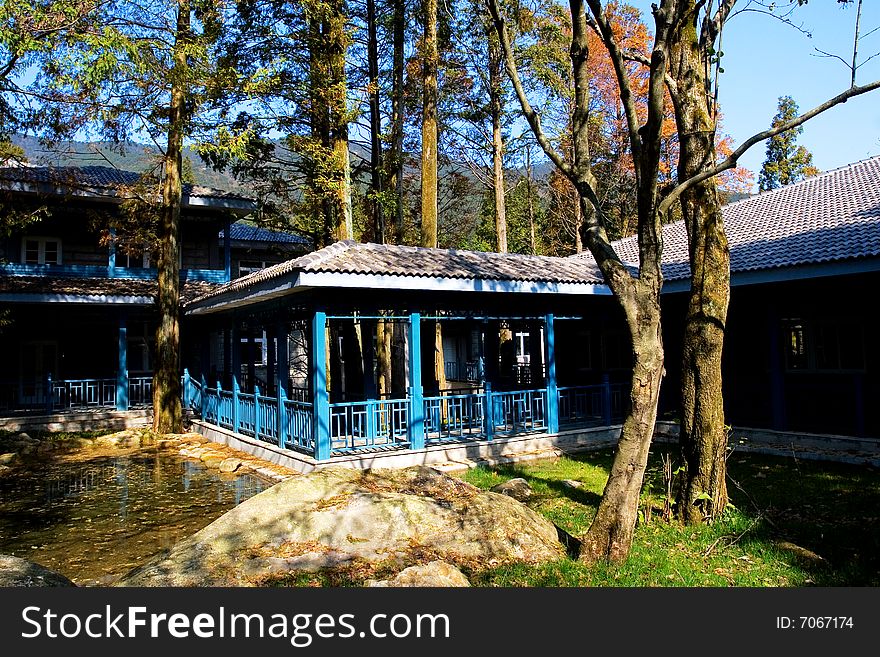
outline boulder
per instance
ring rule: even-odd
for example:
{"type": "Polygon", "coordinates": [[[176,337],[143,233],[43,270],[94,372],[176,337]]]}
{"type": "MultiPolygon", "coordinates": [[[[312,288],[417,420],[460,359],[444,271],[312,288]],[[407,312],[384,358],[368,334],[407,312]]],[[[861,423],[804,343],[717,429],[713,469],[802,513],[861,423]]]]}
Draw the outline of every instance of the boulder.
{"type": "Polygon", "coordinates": [[[8,466],[12,464],[17,460],[18,454],[15,452],[6,453],[0,454],[0,465],[8,466]]]}
{"type": "Polygon", "coordinates": [[[242,464],[241,460],[233,457],[229,457],[224,459],[220,462],[219,467],[220,472],[227,473],[232,473],[236,471],[242,464]]]}
{"type": "Polygon", "coordinates": [[[38,564],[21,558],[9,555],[0,555],[0,587],[63,587],[76,586],[73,582],[63,575],[38,564]]]}
{"type": "Polygon", "coordinates": [[[566,479],[561,482],[564,487],[571,489],[578,489],[582,488],[584,484],[581,482],[576,480],[566,479]]]}
{"type": "Polygon", "coordinates": [[[509,496],[519,501],[524,502],[531,498],[533,494],[533,490],[524,478],[514,478],[494,486],[490,491],[509,496]]]}
{"type": "Polygon", "coordinates": [[[488,565],[518,561],[537,562],[559,559],[565,554],[553,523],[509,496],[481,491],[472,485],[428,467],[418,466],[401,470],[380,469],[363,471],[338,467],[330,467],[280,482],[236,507],[200,531],[121,579],[120,586],[223,586],[248,584],[250,578],[286,570],[332,567],[348,561],[386,562],[422,552],[447,562],[477,562],[488,565]]]}
{"type": "Polygon", "coordinates": [[[470,583],[466,576],[455,566],[443,561],[433,561],[426,564],[407,568],[403,570],[390,580],[367,580],[364,586],[375,587],[469,587],[470,583]]]}
{"type": "Polygon", "coordinates": [[[4,465],[0,465],[0,476],[2,476],[8,472],[12,470],[13,469],[8,466],[4,465]]]}
{"type": "Polygon", "coordinates": [[[203,455],[200,459],[203,464],[208,468],[219,469],[224,461],[227,460],[223,456],[215,454],[209,455],[203,455]]]}

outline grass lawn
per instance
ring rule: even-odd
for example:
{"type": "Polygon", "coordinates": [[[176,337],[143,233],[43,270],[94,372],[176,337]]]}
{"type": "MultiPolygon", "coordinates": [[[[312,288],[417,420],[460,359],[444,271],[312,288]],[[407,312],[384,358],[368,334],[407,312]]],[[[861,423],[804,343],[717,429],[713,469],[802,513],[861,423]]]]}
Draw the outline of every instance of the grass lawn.
{"type": "MultiPolygon", "coordinates": [[[[711,526],[687,527],[661,518],[665,490],[660,456],[665,448],[656,446],[652,452],[631,559],[620,567],[601,564],[590,568],[568,559],[540,566],[514,565],[468,574],[476,586],[856,586],[880,584],[880,474],[876,468],[748,454],[732,454],[728,461],[730,498],[733,505],[721,522],[711,526]],[[652,508],[647,522],[645,511],[652,508]]],[[[489,469],[478,467],[459,476],[484,490],[512,477],[524,477],[536,492],[528,504],[575,537],[585,533],[596,510],[613,456],[608,451],[489,469]],[[565,479],[583,483],[579,489],[563,483],[565,479]]]]}

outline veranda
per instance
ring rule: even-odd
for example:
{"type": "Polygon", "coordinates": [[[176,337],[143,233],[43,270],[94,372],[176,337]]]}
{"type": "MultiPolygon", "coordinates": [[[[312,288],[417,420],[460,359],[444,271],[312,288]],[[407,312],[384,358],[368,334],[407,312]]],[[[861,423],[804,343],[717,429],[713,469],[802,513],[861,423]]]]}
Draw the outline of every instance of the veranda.
{"type": "Polygon", "coordinates": [[[518,435],[553,435],[570,428],[610,426],[625,412],[629,372],[606,360],[608,326],[619,328],[611,299],[593,284],[572,286],[580,295],[548,280],[527,285],[483,281],[469,282],[467,290],[408,275],[394,282],[365,280],[363,273],[335,272],[318,280],[302,280],[309,267],[287,266],[287,273],[247,277],[185,307],[188,330],[183,392],[185,407],[204,423],[321,461],[344,454],[424,449],[437,444],[479,442],[518,435]],[[381,392],[383,350],[390,384],[381,392]]]}

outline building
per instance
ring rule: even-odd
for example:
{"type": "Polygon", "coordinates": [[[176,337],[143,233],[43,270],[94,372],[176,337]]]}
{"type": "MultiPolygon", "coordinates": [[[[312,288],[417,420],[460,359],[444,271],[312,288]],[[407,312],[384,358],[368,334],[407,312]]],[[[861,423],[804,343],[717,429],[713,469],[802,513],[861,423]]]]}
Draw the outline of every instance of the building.
{"type": "MultiPolygon", "coordinates": [[[[426,454],[451,444],[479,445],[481,450],[522,435],[559,441],[610,427],[626,411],[631,355],[620,312],[590,255],[555,258],[343,242],[271,265],[252,248],[238,262],[239,278],[232,278],[235,232],[220,227],[250,209],[245,199],[190,190],[186,236],[213,232],[205,260],[184,261],[192,267],[206,263],[214,281],[186,277],[183,306],[184,401],[203,431],[297,455],[307,463],[380,453],[426,454]],[[380,396],[377,350],[389,349],[392,386],[380,396]],[[448,384],[441,389],[437,369],[443,361],[448,384]],[[209,267],[225,253],[223,275],[209,267]],[[438,328],[443,337],[441,362],[435,347],[438,328]]],[[[726,206],[723,211],[731,248],[732,290],[724,363],[726,415],[738,426],[880,437],[880,422],[866,401],[877,397],[880,350],[872,338],[872,291],[880,273],[880,156],[726,206]]],[[[116,277],[111,247],[99,275],[60,277],[54,267],[87,265],[46,264],[69,249],[40,223],[41,234],[26,234],[6,249],[21,262],[4,265],[0,299],[23,314],[17,332],[3,336],[4,353],[20,353],[19,382],[32,372],[36,387],[54,357],[58,374],[96,377],[116,371],[115,390],[123,389],[121,357],[132,370],[131,318],[149,315],[147,279],[116,277]],[[69,344],[103,345],[106,361],[83,360],[76,369],[60,369],[55,345],[68,344],[63,326],[73,334],[69,344]],[[61,323],[50,320],[58,300],[65,315],[61,323]],[[118,350],[106,349],[116,335],[118,350]]],[[[678,393],[680,345],[689,275],[686,238],[682,223],[665,226],[663,309],[667,362],[660,409],[674,419],[678,393]]],[[[637,246],[632,237],[614,245],[625,262],[636,266],[637,246]]],[[[147,327],[136,336],[149,340],[147,327]]],[[[90,195],[76,202],[96,203],[90,195]]]]}
{"type": "MultiPolygon", "coordinates": [[[[0,168],[0,191],[6,211],[41,214],[43,206],[51,209],[46,218],[25,226],[0,240],[0,302],[5,310],[0,365],[0,409],[7,411],[97,406],[124,408],[151,403],[152,351],[157,315],[155,309],[156,280],[155,259],[148,249],[120,241],[110,227],[124,205],[138,196],[157,191],[136,174],[105,167],[59,168],[36,167],[0,168]]],[[[231,279],[231,239],[224,242],[218,237],[230,224],[254,211],[254,201],[241,196],[195,185],[185,185],[181,221],[181,298],[187,300],[231,279]]]]}

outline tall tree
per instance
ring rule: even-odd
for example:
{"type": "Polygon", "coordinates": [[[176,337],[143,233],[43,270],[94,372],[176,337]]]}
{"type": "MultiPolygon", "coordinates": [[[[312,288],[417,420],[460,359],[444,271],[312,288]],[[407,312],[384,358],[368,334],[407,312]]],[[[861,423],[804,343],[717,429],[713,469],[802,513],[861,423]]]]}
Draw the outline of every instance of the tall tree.
{"type": "MultiPolygon", "coordinates": [[[[759,177],[759,191],[766,191],[791,184],[820,172],[814,165],[812,153],[803,146],[795,143],[798,137],[803,131],[803,125],[777,135],[768,140],[765,159],[759,177]]],[[[770,126],[774,128],[797,117],[799,110],[798,106],[791,96],[781,96],[778,101],[778,109],[770,126]]]]}
{"type": "Polygon", "coordinates": [[[367,0],[367,21],[368,43],[367,49],[368,71],[370,138],[370,195],[368,204],[370,215],[370,229],[374,242],[385,243],[385,225],[382,198],[383,182],[382,139],[380,100],[378,37],[378,26],[376,10],[376,0],[367,0]]]}
{"type": "MultiPolygon", "coordinates": [[[[751,137],[722,162],[714,164],[714,134],[702,138],[693,149],[707,151],[696,172],[679,182],[668,194],[662,194],[660,184],[666,89],[672,94],[707,94],[705,85],[693,84],[683,92],[673,74],[679,69],[689,75],[696,66],[703,67],[705,60],[693,53],[700,45],[697,39],[698,11],[707,4],[690,0],[662,0],[653,6],[654,40],[647,54],[623,51],[601,0],[585,0],[590,12],[589,23],[582,0],[569,0],[572,28],[570,53],[574,85],[574,99],[572,117],[573,156],[570,162],[555,150],[541,127],[541,119],[531,105],[520,80],[505,23],[496,0],[488,0],[504,52],[507,70],[515,89],[525,118],[547,156],[576,188],[582,210],[584,240],[623,311],[633,350],[633,376],[630,391],[631,408],[624,420],[609,478],[596,515],[582,542],[581,558],[587,561],[604,558],[617,562],[628,557],[637,515],[638,501],[654,427],[663,363],[659,298],[661,286],[662,223],[669,218],[673,204],[679,203],[684,193],[693,191],[697,208],[702,208],[700,184],[736,166],[738,158],[752,145],[794,126],[790,123],[751,137]],[[588,30],[598,31],[614,66],[637,183],[639,270],[634,275],[624,267],[607,238],[608,222],[598,197],[596,181],[590,170],[588,116],[589,101],[588,30]],[[643,62],[648,73],[646,113],[642,122],[627,71],[628,60],[643,62]]],[[[709,250],[717,247],[724,258],[723,225],[710,213],[699,212],[692,224],[700,232],[715,232],[691,247],[692,259],[711,258],[709,250]]],[[[801,122],[849,98],[880,86],[880,81],[861,87],[854,87],[795,120],[801,122]]],[[[699,103],[688,98],[676,111],[676,117],[688,110],[699,114],[699,103]]],[[[729,278],[729,271],[706,283],[712,293],[729,278]]],[[[703,367],[714,367],[714,359],[707,362],[697,357],[691,365],[699,375],[703,367]]],[[[698,404],[712,396],[711,389],[698,389],[695,394],[698,404]]],[[[724,19],[735,0],[721,2],[724,19]]],[[[709,335],[711,339],[723,338],[723,330],[709,335]]],[[[691,152],[681,157],[690,162],[691,152]]],[[[714,26],[715,13],[709,19],[714,26]]]]}
{"type": "Polygon", "coordinates": [[[155,247],[158,251],[159,319],[154,387],[154,429],[165,432],[181,431],[181,409],[179,373],[179,223],[181,200],[181,160],[184,137],[197,140],[215,132],[224,110],[218,110],[216,102],[222,97],[222,106],[234,102],[240,81],[232,69],[218,61],[217,50],[223,16],[219,6],[211,0],[154,0],[150,2],[95,2],[95,29],[79,39],[66,41],[34,63],[41,70],[27,89],[39,102],[30,118],[32,126],[47,136],[70,136],[82,130],[93,131],[120,143],[129,137],[150,138],[163,149],[161,160],[156,164],[159,203],[132,217],[134,223],[143,224],[148,216],[158,216],[155,247]]]}
{"type": "Polygon", "coordinates": [[[438,125],[437,121],[438,101],[438,67],[439,63],[437,25],[437,0],[423,0],[423,37],[421,45],[422,69],[422,123],[421,186],[421,247],[437,248],[438,232],[438,125]]]}
{"type": "Polygon", "coordinates": [[[405,62],[406,4],[405,0],[392,0],[392,101],[391,124],[391,145],[388,159],[389,167],[389,189],[393,189],[395,194],[395,215],[394,228],[395,242],[401,245],[404,241],[404,204],[403,200],[404,180],[404,136],[405,114],[404,98],[405,90],[405,62]]]}
{"type": "Polygon", "coordinates": [[[721,358],[730,292],[730,257],[720,209],[716,177],[734,169],[740,156],[755,144],[797,127],[813,117],[849,99],[880,87],[880,80],[860,87],[853,84],[845,91],[808,112],[791,118],[746,139],[741,145],[719,161],[715,139],[717,124],[718,43],[725,23],[731,15],[737,0],[724,0],[714,7],[692,0],[678,0],[679,6],[692,20],[683,21],[670,40],[672,62],[668,84],[676,109],[676,118],[681,150],[678,183],[661,202],[657,211],[667,219],[675,204],[679,204],[687,233],[691,271],[690,290],[683,346],[681,446],[684,466],[679,496],[679,514],[688,522],[711,521],[720,517],[727,505],[726,474],[727,437],[723,411],[721,358]],[[710,73],[714,61],[715,72],[714,90],[710,73]]]}

